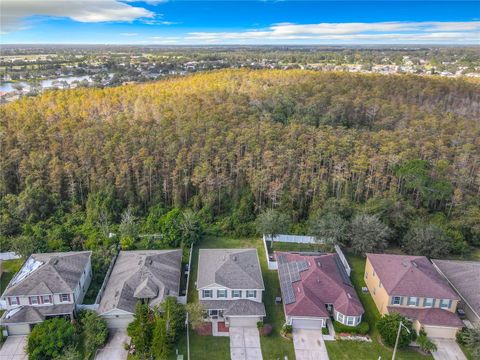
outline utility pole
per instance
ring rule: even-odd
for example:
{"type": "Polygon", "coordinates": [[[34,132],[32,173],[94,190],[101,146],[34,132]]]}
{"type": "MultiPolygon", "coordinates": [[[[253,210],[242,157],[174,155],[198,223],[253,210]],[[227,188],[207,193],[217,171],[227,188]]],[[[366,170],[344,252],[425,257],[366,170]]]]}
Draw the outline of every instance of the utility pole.
{"type": "Polygon", "coordinates": [[[397,333],[395,345],[392,357],[392,360],[395,360],[395,358],[397,350],[399,339],[401,331],[401,328],[404,327],[406,331],[410,334],[411,333],[409,329],[404,325],[403,324],[401,320],[399,323],[398,331],[397,333]]]}
{"type": "Polygon", "coordinates": [[[188,321],[189,314],[190,313],[186,312],[186,321],[187,343],[187,360],[190,360],[190,353],[189,336],[189,319],[188,321]]]}

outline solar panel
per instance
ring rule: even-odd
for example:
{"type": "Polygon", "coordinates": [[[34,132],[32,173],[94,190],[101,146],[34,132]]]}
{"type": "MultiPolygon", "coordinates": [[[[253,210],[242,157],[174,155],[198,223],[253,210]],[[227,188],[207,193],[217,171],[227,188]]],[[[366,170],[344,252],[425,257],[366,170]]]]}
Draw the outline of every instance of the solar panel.
{"type": "Polygon", "coordinates": [[[281,286],[282,294],[285,304],[289,304],[296,301],[293,287],[291,283],[301,280],[300,272],[308,269],[308,261],[294,261],[290,262],[286,261],[286,257],[283,255],[277,256],[279,274],[279,278],[281,286]]]}

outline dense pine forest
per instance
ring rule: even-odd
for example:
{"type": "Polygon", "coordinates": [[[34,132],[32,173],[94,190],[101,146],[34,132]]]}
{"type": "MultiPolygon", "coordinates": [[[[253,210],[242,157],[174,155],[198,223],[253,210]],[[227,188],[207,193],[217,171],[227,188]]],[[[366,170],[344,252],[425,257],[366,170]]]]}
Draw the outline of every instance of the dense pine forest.
{"type": "Polygon", "coordinates": [[[435,240],[444,239],[445,251],[434,255],[468,252],[470,246],[480,246],[480,84],[461,80],[407,76],[362,75],[300,71],[267,71],[223,70],[145,84],[134,84],[112,88],[49,91],[37,97],[27,98],[0,106],[0,247],[26,254],[36,251],[107,248],[115,241],[108,237],[109,232],[122,233],[125,248],[177,245],[181,238],[191,239],[191,229],[196,227],[240,235],[253,235],[257,230],[254,219],[266,209],[274,209],[289,218],[291,232],[308,233],[315,220],[333,214],[348,222],[356,216],[375,216],[388,228],[385,238],[392,246],[403,245],[430,230],[435,240]],[[139,233],[169,233],[160,239],[138,238],[139,233]]]}

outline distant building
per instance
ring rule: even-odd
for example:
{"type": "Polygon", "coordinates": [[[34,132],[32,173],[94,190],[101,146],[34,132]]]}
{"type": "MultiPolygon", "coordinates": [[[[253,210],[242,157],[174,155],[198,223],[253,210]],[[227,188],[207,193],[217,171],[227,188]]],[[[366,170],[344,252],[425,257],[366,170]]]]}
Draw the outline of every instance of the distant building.
{"type": "Polygon", "coordinates": [[[126,328],[133,319],[137,302],[144,301],[153,306],[161,304],[167,296],[179,297],[180,287],[182,250],[154,250],[120,251],[101,297],[97,312],[105,319],[109,328],[126,328]]]}
{"type": "Polygon", "coordinates": [[[5,301],[7,309],[0,320],[0,325],[5,326],[9,335],[19,335],[28,334],[34,325],[52,317],[66,317],[73,318],[76,305],[82,302],[92,277],[91,266],[91,251],[82,252],[46,253],[33,254],[29,257],[20,270],[12,279],[0,299],[5,301]]]}
{"type": "Polygon", "coordinates": [[[414,328],[418,332],[422,327],[430,337],[447,338],[454,338],[458,330],[464,325],[456,314],[456,309],[460,298],[440,274],[435,269],[431,262],[425,256],[411,256],[384,254],[367,254],[364,278],[367,286],[380,313],[385,314],[397,312],[412,320],[414,328]]]}
{"type": "Polygon", "coordinates": [[[349,326],[356,326],[361,323],[364,310],[354,288],[338,255],[328,253],[315,255],[304,253],[275,252],[275,256],[278,263],[278,271],[286,319],[286,323],[298,329],[319,329],[327,326],[330,317],[342,324],[349,326]]]}

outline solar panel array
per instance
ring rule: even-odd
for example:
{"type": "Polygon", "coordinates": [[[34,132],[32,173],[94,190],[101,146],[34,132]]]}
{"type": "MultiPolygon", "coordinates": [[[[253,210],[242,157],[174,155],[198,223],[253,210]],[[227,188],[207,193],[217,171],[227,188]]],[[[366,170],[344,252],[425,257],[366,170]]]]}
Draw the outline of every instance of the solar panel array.
{"type": "Polygon", "coordinates": [[[300,272],[307,270],[309,266],[307,261],[296,261],[288,262],[283,254],[277,257],[278,264],[279,276],[282,292],[283,300],[285,304],[289,304],[295,302],[295,295],[292,284],[293,282],[300,281],[301,277],[300,272]]]}
{"type": "Polygon", "coordinates": [[[334,256],[334,257],[337,268],[342,278],[342,281],[345,285],[352,286],[350,279],[346,271],[344,266],[341,261],[341,260],[338,255],[334,256]]]}

